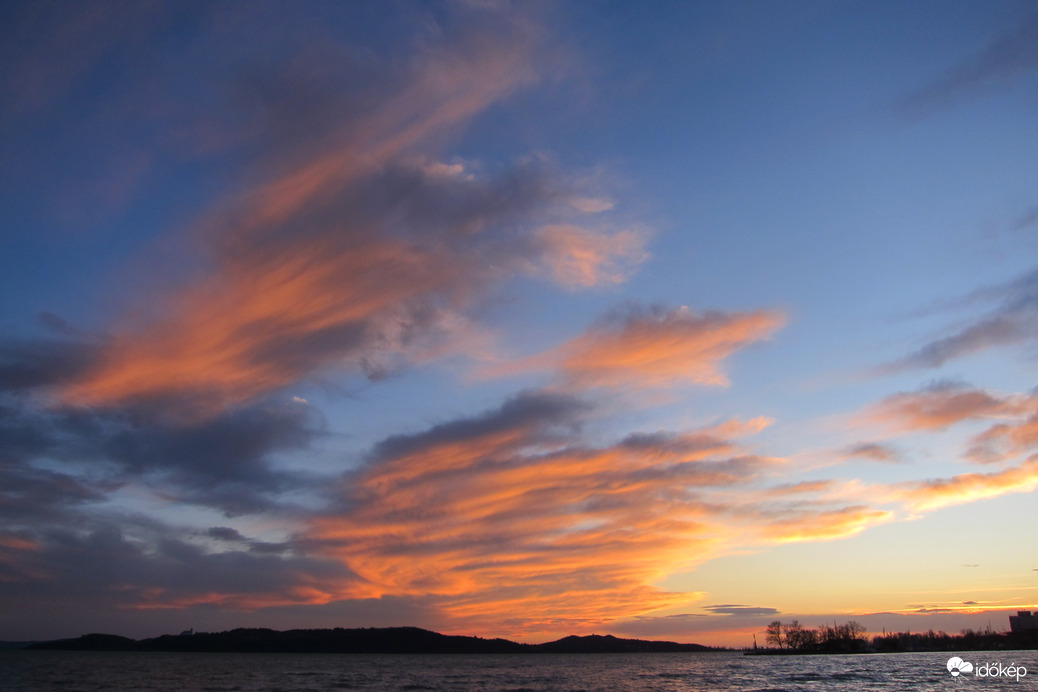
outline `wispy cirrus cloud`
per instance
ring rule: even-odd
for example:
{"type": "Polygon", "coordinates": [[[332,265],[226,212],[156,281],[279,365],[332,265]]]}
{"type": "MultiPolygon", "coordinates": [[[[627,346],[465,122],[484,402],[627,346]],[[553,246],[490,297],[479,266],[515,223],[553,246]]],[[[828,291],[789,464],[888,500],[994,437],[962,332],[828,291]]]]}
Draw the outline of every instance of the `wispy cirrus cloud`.
{"type": "Polygon", "coordinates": [[[538,79],[542,30],[521,12],[502,15],[481,12],[477,28],[460,22],[452,27],[450,40],[423,45],[407,70],[387,69],[383,80],[373,79],[367,100],[354,99],[339,119],[321,118],[322,127],[303,134],[271,124],[267,147],[241,178],[256,181],[206,215],[195,231],[208,262],[190,283],[153,299],[146,319],[126,319],[98,349],[93,365],[53,389],[62,405],[102,407],[159,402],[184,420],[218,414],[292,383],[337,372],[361,373],[375,380],[409,363],[476,350],[482,336],[467,315],[507,279],[539,266],[565,286],[585,286],[622,281],[630,266],[645,259],[644,234],[623,230],[612,233],[572,222],[580,212],[575,187],[533,159],[496,175],[469,172],[464,163],[440,163],[437,154],[445,140],[488,107],[538,79]]]}
{"type": "Polygon", "coordinates": [[[650,586],[658,577],[702,559],[725,543],[720,510],[699,496],[706,489],[738,488],[752,480],[769,461],[739,452],[736,444],[709,431],[672,434],[633,435],[607,447],[586,446],[577,434],[579,421],[592,410],[588,403],[572,396],[545,392],[528,392],[483,415],[437,426],[417,435],[391,438],[376,446],[367,466],[346,478],[339,498],[324,516],[314,521],[306,536],[364,578],[374,595],[434,595],[445,612],[458,622],[514,620],[519,612],[531,628],[553,619],[580,627],[582,622],[645,612],[691,599],[689,594],[668,593],[650,586]]]}
{"type": "MultiPolygon", "coordinates": [[[[997,420],[994,424],[967,439],[961,456],[968,461],[985,464],[1017,462],[1015,466],[988,473],[970,472],[943,477],[893,483],[863,485],[858,481],[850,481],[842,488],[819,488],[819,497],[842,497],[847,500],[858,498],[877,508],[899,507],[915,515],[949,506],[985,500],[1009,494],[1033,491],[1038,485],[1035,452],[1038,447],[1034,394],[998,394],[962,383],[939,381],[915,391],[894,394],[864,409],[858,419],[880,423],[898,432],[941,434],[951,427],[970,422],[997,420]]],[[[885,461],[890,450],[888,445],[875,443],[860,443],[846,449],[845,455],[849,458],[860,456],[885,461]]],[[[836,513],[849,512],[849,518],[860,508],[863,519],[873,509],[863,506],[859,508],[843,508],[836,513]]],[[[884,521],[895,515],[876,517],[884,521]]]]}
{"type": "Polygon", "coordinates": [[[783,314],[774,311],[730,312],[709,311],[698,313],[684,307],[675,309],[628,305],[593,324],[582,334],[545,353],[485,369],[488,374],[499,375],[545,369],[554,370],[560,383],[577,388],[610,387],[652,388],[688,384],[723,386],[729,382],[721,370],[722,362],[737,351],[768,337],[786,323],[783,314]]]}
{"type": "Polygon", "coordinates": [[[88,79],[104,59],[125,50],[165,19],[168,9],[150,2],[121,5],[89,3],[68,7],[52,2],[39,2],[12,9],[11,26],[19,29],[6,34],[13,50],[5,54],[3,76],[0,80],[0,86],[10,103],[10,114],[24,118],[35,114],[53,102],[67,97],[79,84],[88,79]]]}
{"type": "Polygon", "coordinates": [[[1020,17],[1016,26],[993,39],[976,55],[964,61],[937,80],[902,99],[898,105],[903,114],[917,117],[926,115],[965,99],[1005,89],[1013,80],[1038,71],[1038,13],[1020,17]]]}
{"type": "MultiPolygon", "coordinates": [[[[128,313],[99,336],[85,335],[51,314],[45,319],[65,340],[0,343],[0,380],[6,391],[0,409],[0,506],[14,558],[3,567],[23,596],[68,580],[78,555],[89,549],[107,563],[79,586],[105,592],[100,600],[116,607],[153,609],[213,606],[238,610],[402,594],[434,601],[443,590],[462,611],[466,569],[487,579],[498,567],[461,561],[444,578],[455,586],[442,589],[430,578],[391,575],[404,564],[431,573],[453,558],[439,552],[444,535],[412,554],[391,540],[382,541],[385,574],[363,563],[378,580],[357,577],[344,560],[313,540],[262,542],[229,525],[204,533],[154,522],[146,528],[112,515],[114,496],[217,511],[227,517],[265,516],[289,533],[316,509],[293,506],[287,497],[302,491],[312,500],[326,480],[278,466],[275,456],[305,452],[322,431],[323,419],[307,402],[271,394],[296,382],[351,372],[377,380],[410,363],[472,351],[484,338],[472,317],[510,277],[538,274],[570,288],[617,283],[645,258],[646,234],[587,219],[613,207],[536,156],[488,173],[473,161],[445,157],[442,150],[456,132],[491,106],[537,80],[544,67],[544,30],[525,13],[454,8],[466,16],[429,30],[406,65],[367,63],[367,79],[352,79],[349,100],[327,96],[343,92],[335,61],[308,65],[302,83],[294,67],[265,76],[265,96],[244,90],[269,106],[291,102],[292,108],[263,108],[244,133],[217,143],[223,122],[213,123],[214,140],[191,149],[194,156],[237,149],[240,162],[234,191],[222,190],[208,212],[188,228],[200,257],[183,283],[142,296],[140,314],[128,313]],[[237,588],[212,574],[251,573],[237,588]]],[[[529,489],[527,497],[541,496],[542,529],[527,528],[528,546],[495,532],[507,519],[491,511],[496,495],[465,498],[439,481],[475,468],[469,488],[508,494],[506,481],[529,482],[519,464],[493,472],[492,466],[530,457],[545,475],[555,467],[545,455],[560,454],[559,507],[574,507],[572,477],[590,478],[600,453],[573,446],[586,404],[569,396],[518,397],[491,414],[434,427],[422,435],[389,437],[372,450],[368,474],[352,479],[347,498],[364,531],[421,530],[394,515],[426,500],[423,490],[441,492],[449,505],[428,500],[428,512],[445,514],[438,527],[448,535],[490,512],[485,535],[502,543],[505,560],[539,555],[533,538],[558,545],[544,553],[560,556],[540,576],[513,580],[523,599],[593,552],[620,561],[604,535],[551,536],[570,529],[548,509],[555,492],[548,484],[529,489]]],[[[616,567],[610,598],[629,609],[642,599],[671,601],[616,567]]],[[[574,577],[567,587],[542,599],[588,616],[598,605],[566,600],[568,594],[601,590],[574,577]]],[[[743,462],[697,468],[705,484],[735,479],[743,462]]],[[[641,528],[641,555],[675,543],[676,528],[656,539],[648,526],[641,528]]],[[[664,480],[646,477],[641,483],[658,488],[664,480]]],[[[511,519],[523,513],[512,497],[511,519]]]]}
{"type": "MultiPolygon", "coordinates": [[[[486,210],[485,195],[518,198],[520,207],[545,199],[540,193],[506,195],[499,187],[408,171],[408,157],[426,137],[458,125],[534,76],[529,62],[531,37],[519,30],[428,51],[404,84],[371,110],[318,137],[337,144],[311,160],[281,162],[273,178],[259,184],[209,221],[203,238],[213,257],[213,272],[167,298],[168,311],[150,326],[121,328],[101,354],[98,366],[60,391],[61,401],[83,405],[160,398],[185,392],[217,411],[297,380],[333,362],[378,373],[386,364],[368,362],[378,354],[401,353],[435,328],[444,313],[462,305],[467,293],[490,277],[480,276],[480,263],[448,260],[466,252],[464,243],[451,242],[450,231],[458,231],[486,210]],[[391,227],[400,210],[426,199],[458,199],[457,210],[439,209],[437,236],[423,241],[391,227]],[[402,201],[388,201],[406,185],[418,189],[402,201]]],[[[536,184],[523,175],[500,183],[511,193],[536,184]]],[[[470,259],[488,260],[486,248],[469,247],[470,259]]],[[[497,219],[481,221],[479,231],[516,209],[505,204],[497,219]]]]}
{"type": "Polygon", "coordinates": [[[917,511],[924,511],[998,497],[1006,494],[1031,492],[1038,488],[1038,458],[1033,456],[1018,466],[991,473],[973,473],[957,475],[951,478],[930,480],[903,484],[894,489],[894,495],[906,503],[910,508],[917,511]]]}
{"type": "MultiPolygon", "coordinates": [[[[170,53],[148,50],[151,28],[173,14],[190,64],[224,53],[209,71],[176,69],[205,87],[178,90],[179,76],[115,74],[98,111],[163,112],[160,142],[112,155],[72,192],[112,208],[132,203],[140,181],[172,153],[219,172],[193,178],[211,196],[193,221],[176,223],[193,241],[182,281],[140,296],[140,306],[92,336],[49,314],[42,318],[62,339],[0,342],[0,572],[7,603],[0,624],[30,620],[37,604],[141,612],[184,608],[194,616],[219,611],[279,613],[391,613],[396,622],[501,633],[573,632],[625,618],[650,636],[712,619],[733,628],[777,614],[776,608],[726,603],[675,616],[653,615],[706,600],[703,593],[661,589],[662,580],[717,555],[791,542],[840,540],[901,515],[1033,489],[1032,461],[1000,471],[869,487],[852,479],[802,479],[796,459],[780,460],[741,441],[772,422],[763,416],[694,430],[617,430],[597,400],[650,389],[728,385],[729,359],[779,332],[786,320],[780,310],[708,311],[627,305],[539,355],[498,366],[494,374],[544,372],[544,389],[521,391],[484,410],[372,443],[362,457],[345,453],[324,476],[291,468],[326,435],[324,418],[289,386],[362,375],[373,382],[446,356],[483,356],[493,348],[480,319],[517,276],[543,278],[567,290],[616,287],[648,261],[649,230],[617,217],[615,202],[540,154],[498,166],[449,151],[459,131],[560,68],[547,29],[528,4],[495,11],[491,2],[417,6],[407,56],[375,38],[358,47],[340,45],[341,22],[311,41],[319,16],[276,9],[252,24],[252,8],[211,8],[202,16],[147,4],[124,16],[98,5],[74,8],[49,39],[0,80],[0,91],[31,77],[14,106],[15,118],[47,113],[116,52],[130,73],[148,55],[168,65],[170,53]],[[192,522],[191,527],[135,515],[138,508],[192,522]],[[255,30],[264,41],[238,41],[255,30]]],[[[967,421],[998,420],[972,441],[971,459],[1004,462],[1034,451],[1034,407],[1030,398],[946,383],[886,398],[865,413],[893,430],[937,432],[967,421]]],[[[1034,275],[967,297],[988,312],[943,334],[889,369],[938,367],[973,352],[1034,339],[1034,275]]],[[[1024,45],[1017,36],[946,91],[971,88],[1010,65],[1008,46],[1024,45]]],[[[897,452],[881,442],[857,442],[835,452],[845,458],[891,461],[897,452]]],[[[70,135],[91,139],[99,124],[70,135]]]]}
{"type": "Polygon", "coordinates": [[[882,462],[895,462],[899,461],[899,455],[897,451],[890,446],[885,444],[872,442],[859,442],[844,449],[841,454],[841,458],[846,459],[863,459],[882,462]]]}
{"type": "MultiPolygon", "coordinates": [[[[538,240],[546,246],[547,263],[553,277],[561,285],[573,287],[590,287],[603,284],[616,284],[625,281],[635,266],[647,259],[649,255],[644,249],[647,233],[643,230],[622,230],[609,234],[599,233],[573,225],[556,224],[543,227],[538,233],[538,240]]],[[[577,208],[598,209],[585,204],[577,208]]]]}
{"type": "Polygon", "coordinates": [[[714,605],[704,606],[703,609],[708,611],[713,614],[726,615],[732,616],[739,615],[777,615],[780,611],[774,608],[768,607],[749,606],[736,604],[722,604],[720,605],[714,605]]]}
{"type": "Polygon", "coordinates": [[[672,310],[632,307],[594,325],[584,334],[558,348],[562,371],[567,379],[582,387],[627,385],[642,386],[665,386],[677,383],[693,383],[717,386],[725,385],[728,381],[720,369],[721,362],[738,350],[768,337],[785,323],[784,316],[777,312],[761,311],[746,313],[707,312],[699,314],[685,308],[672,310]]]}
{"type": "Polygon", "coordinates": [[[1019,415],[1025,400],[1021,397],[1000,397],[983,390],[960,383],[940,381],[916,391],[896,393],[867,408],[863,417],[903,431],[926,430],[930,431],[941,430],[962,421],[983,418],[995,418],[1019,415]]]}
{"type": "MultiPolygon", "coordinates": [[[[390,437],[373,448],[365,466],[346,476],[326,512],[303,533],[319,554],[338,558],[364,581],[359,595],[370,598],[392,595],[428,599],[455,625],[474,630],[504,622],[518,633],[579,631],[607,620],[637,619],[652,611],[701,599],[698,593],[669,593],[651,586],[664,576],[733,550],[772,544],[842,539],[897,517],[891,509],[852,501],[828,480],[759,487],[782,466],[782,461],[747,453],[730,435],[753,434],[767,422],[732,422],[699,431],[632,433],[607,446],[588,445],[581,436],[582,425],[601,413],[581,396],[553,391],[528,391],[481,415],[442,423],[418,434],[390,437]]],[[[764,611],[732,608],[731,616],[759,616],[764,611]]]]}
{"type": "Polygon", "coordinates": [[[766,539],[779,543],[834,540],[855,535],[872,526],[893,520],[896,516],[892,511],[864,505],[854,505],[834,509],[824,508],[820,509],[792,507],[783,511],[780,517],[772,516],[769,520],[766,516],[759,529],[766,539]]]}
{"type": "Polygon", "coordinates": [[[1004,284],[982,288],[955,302],[964,305],[968,304],[997,302],[996,306],[985,314],[949,335],[935,339],[904,357],[881,366],[879,372],[885,374],[914,369],[935,369],[952,360],[993,348],[1028,342],[1038,338],[1038,271],[1032,271],[1004,284]]]}
{"type": "MultiPolygon", "coordinates": [[[[903,392],[892,395],[871,406],[863,413],[862,418],[879,422],[895,430],[909,432],[916,431],[939,432],[962,422],[971,421],[995,420],[999,421],[973,436],[963,454],[965,458],[978,463],[993,463],[1011,460],[1038,448],[1038,414],[1034,394],[1020,394],[1001,395],[960,383],[938,382],[913,392],[903,392]]],[[[888,448],[882,445],[869,444],[856,447],[847,452],[859,451],[872,458],[873,453],[884,457],[888,448]]]]}
{"type": "MultiPolygon", "coordinates": [[[[968,458],[979,463],[992,463],[1008,460],[1038,448],[1038,412],[1033,412],[1024,419],[1003,423],[999,423],[976,435],[971,441],[971,445],[966,454],[968,458]]],[[[1031,411],[1038,407],[1031,398],[1031,411]]]]}
{"type": "Polygon", "coordinates": [[[94,365],[97,357],[97,345],[81,339],[69,340],[47,339],[43,340],[8,339],[0,342],[0,388],[9,393],[62,384],[77,377],[94,365]]]}

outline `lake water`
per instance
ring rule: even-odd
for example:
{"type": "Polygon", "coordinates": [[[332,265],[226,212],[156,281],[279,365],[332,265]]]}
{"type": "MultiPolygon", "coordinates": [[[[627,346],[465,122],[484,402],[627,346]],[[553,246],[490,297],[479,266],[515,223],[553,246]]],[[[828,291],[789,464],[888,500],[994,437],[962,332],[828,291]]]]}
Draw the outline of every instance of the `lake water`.
{"type": "Polygon", "coordinates": [[[925,653],[833,656],[752,657],[734,653],[600,655],[448,655],[218,654],[0,651],[0,692],[17,692],[134,690],[172,692],[290,692],[349,690],[396,690],[549,692],[682,691],[714,690],[769,692],[856,690],[991,692],[1004,689],[1019,692],[1038,690],[1038,651],[968,652],[959,655],[977,667],[989,663],[1027,667],[1027,675],[1019,679],[1003,677],[952,676],[945,667],[952,653],[925,653]]]}

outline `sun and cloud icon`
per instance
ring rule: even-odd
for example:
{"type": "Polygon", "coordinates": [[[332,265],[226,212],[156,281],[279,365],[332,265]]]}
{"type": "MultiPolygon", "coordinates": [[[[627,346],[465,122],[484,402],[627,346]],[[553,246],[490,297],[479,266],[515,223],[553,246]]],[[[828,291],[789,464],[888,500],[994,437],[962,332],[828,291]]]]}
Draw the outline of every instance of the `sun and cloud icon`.
{"type": "Polygon", "coordinates": [[[973,664],[958,657],[951,657],[947,663],[947,669],[953,676],[958,677],[960,674],[973,672],[973,664]]]}

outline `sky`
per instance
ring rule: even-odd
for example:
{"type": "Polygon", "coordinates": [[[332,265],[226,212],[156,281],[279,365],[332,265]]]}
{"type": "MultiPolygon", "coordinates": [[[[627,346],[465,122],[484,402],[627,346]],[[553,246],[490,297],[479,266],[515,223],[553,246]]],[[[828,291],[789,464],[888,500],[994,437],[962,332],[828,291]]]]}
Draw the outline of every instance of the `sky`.
{"type": "Polygon", "coordinates": [[[312,2],[4,2],[0,16],[0,640],[52,639],[99,631],[140,638],[190,629],[410,626],[533,642],[589,633],[747,647],[770,621],[861,621],[871,632],[1007,628],[1010,612],[1038,609],[1038,44],[1038,3],[1010,1],[554,2],[312,2]]]}

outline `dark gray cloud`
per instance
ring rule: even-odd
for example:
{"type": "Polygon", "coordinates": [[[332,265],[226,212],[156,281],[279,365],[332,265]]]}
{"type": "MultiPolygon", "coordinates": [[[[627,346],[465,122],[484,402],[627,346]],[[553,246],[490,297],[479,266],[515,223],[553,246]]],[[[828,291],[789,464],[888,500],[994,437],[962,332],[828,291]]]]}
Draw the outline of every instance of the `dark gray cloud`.
{"type": "MultiPolygon", "coordinates": [[[[295,13],[267,4],[257,25],[250,9],[213,6],[201,12],[145,3],[139,15],[100,5],[75,8],[64,22],[52,5],[39,15],[40,41],[20,39],[13,80],[54,74],[41,93],[23,93],[15,119],[28,128],[24,115],[61,108],[107,59],[121,67],[97,88],[105,97],[71,134],[105,150],[131,120],[149,143],[140,160],[169,154],[196,173],[184,179],[211,182],[198,159],[214,152],[231,159],[230,174],[211,187],[224,195],[200,209],[174,209],[169,225],[190,232],[205,256],[183,282],[140,299],[147,315],[125,317],[105,336],[86,337],[50,312],[39,322],[68,341],[0,343],[0,511],[4,519],[0,537],[14,547],[11,560],[3,553],[0,593],[17,607],[0,614],[0,625],[28,618],[45,603],[77,614],[154,607],[265,607],[282,600],[329,599],[356,579],[341,558],[314,557],[316,541],[254,539],[230,525],[188,529],[113,514],[112,491],[132,487],[172,501],[214,508],[229,516],[283,509],[287,492],[314,489],[320,480],[279,468],[275,456],[306,452],[324,426],[311,406],[275,400],[282,388],[336,369],[377,379],[440,353],[466,353],[467,319],[488,303],[506,278],[537,273],[536,263],[567,248],[537,241],[537,228],[577,216],[573,186],[536,157],[488,173],[473,162],[443,158],[444,145],[465,123],[537,78],[540,32],[524,12],[470,12],[457,4],[415,9],[414,37],[369,36],[357,51],[341,46],[340,29],[364,35],[363,9],[341,15],[324,32],[290,31],[295,13]],[[397,48],[418,36],[410,60],[380,58],[385,37],[397,48]],[[176,26],[175,52],[153,49],[156,27],[176,26]],[[449,11],[465,15],[441,26],[438,14],[449,11]]],[[[528,391],[487,413],[387,439],[372,450],[367,470],[438,446],[493,439],[485,463],[538,463],[541,459],[517,459],[520,450],[569,440],[591,405],[567,395],[528,391]]],[[[669,482],[724,483],[745,461],[730,460],[635,478],[656,488],[669,482]]],[[[67,157],[60,141],[25,159],[44,169],[64,170],[67,157]]],[[[67,176],[78,181],[94,177],[98,166],[91,149],[67,176]]],[[[534,488],[529,497],[546,516],[556,504],[550,488],[534,488]]],[[[431,609],[430,602],[370,600],[370,608],[431,609]]],[[[528,510],[522,503],[499,510],[500,524],[528,510]]],[[[583,458],[598,452],[575,448],[571,467],[583,475],[583,458]]],[[[476,540],[501,544],[513,529],[476,540]]],[[[0,181],[23,174],[0,164],[0,181]]],[[[580,487],[574,487],[568,504],[579,509],[580,487]]],[[[98,157],[122,162],[126,151],[98,157]]],[[[5,74],[0,92],[13,93],[5,74]]]]}
{"type": "Polygon", "coordinates": [[[0,344],[8,393],[0,401],[0,476],[3,480],[0,510],[12,522],[20,511],[28,518],[68,505],[101,500],[109,492],[129,482],[157,483],[157,490],[169,498],[214,507],[232,516],[275,508],[279,494],[313,484],[314,478],[274,468],[272,460],[277,453],[305,450],[322,431],[325,422],[312,406],[292,401],[267,401],[201,420],[184,420],[167,412],[181,405],[181,400],[154,400],[147,406],[95,410],[72,407],[44,408],[35,403],[34,394],[77,374],[76,356],[91,349],[74,342],[40,342],[31,346],[23,342],[0,344]],[[69,353],[69,363],[60,362],[69,353]]]}
{"type": "Polygon", "coordinates": [[[1000,91],[1010,87],[1015,80],[1030,79],[1032,87],[1038,80],[1038,12],[1020,18],[1017,26],[997,37],[975,56],[963,62],[939,79],[902,99],[898,105],[902,113],[909,116],[922,116],[961,101],[987,93],[1000,91]]]}
{"type": "Polygon", "coordinates": [[[121,465],[125,472],[139,475],[158,474],[166,486],[165,491],[177,499],[220,508],[230,515],[249,513],[273,507],[272,498],[280,493],[306,485],[308,478],[272,468],[270,455],[279,452],[306,449],[319,430],[321,422],[309,406],[289,402],[281,405],[262,405],[225,413],[212,419],[184,425],[142,425],[124,421],[97,443],[98,458],[121,465]]]}
{"type": "Polygon", "coordinates": [[[761,607],[732,604],[722,604],[720,605],[704,606],[704,609],[714,614],[727,615],[767,616],[780,614],[779,610],[769,607],[761,607]]]}
{"type": "Polygon", "coordinates": [[[437,243],[447,243],[454,252],[473,254],[500,261],[530,260],[540,248],[532,241],[513,236],[509,231],[512,224],[527,225],[534,210],[547,210],[576,192],[547,162],[536,159],[522,160],[502,171],[484,171],[475,164],[459,161],[444,163],[429,159],[425,154],[391,162],[381,170],[344,190],[342,194],[306,212],[299,227],[322,228],[342,224],[343,219],[349,220],[349,230],[355,233],[377,231],[380,236],[414,240],[435,239],[437,243]]]}
{"type": "Polygon", "coordinates": [[[242,542],[247,539],[237,530],[229,527],[210,527],[206,533],[209,537],[222,541],[235,542],[242,542]]]}
{"type": "Polygon", "coordinates": [[[729,440],[710,434],[680,435],[663,431],[653,433],[633,433],[622,439],[619,445],[630,449],[648,451],[655,450],[680,455],[697,455],[712,452],[721,452],[732,449],[732,444],[729,440]]]}
{"type": "MultiPolygon", "coordinates": [[[[322,375],[325,370],[358,370],[370,380],[380,380],[406,367],[415,356],[441,348],[457,336],[448,327],[454,316],[485,308],[502,282],[533,267],[546,251],[528,231],[557,214],[560,200],[573,193],[547,165],[526,161],[497,174],[471,174],[420,156],[401,155],[374,170],[335,185],[335,194],[320,195],[294,211],[290,218],[242,234],[233,229],[248,225],[257,210],[247,205],[229,212],[207,239],[226,274],[241,284],[242,297],[234,312],[250,308],[251,301],[297,300],[300,285],[310,303],[325,307],[286,319],[278,313],[243,323],[229,316],[227,341],[241,346],[241,367],[259,371],[281,384],[322,375]],[[304,266],[313,280],[278,283],[269,278],[299,271],[304,266]]],[[[204,381],[192,392],[201,397],[208,395],[204,381]]],[[[195,325],[176,325],[189,331],[195,325]]]]}
{"type": "Polygon", "coordinates": [[[891,364],[891,369],[896,370],[915,368],[938,368],[950,360],[995,347],[1010,345],[1033,337],[1036,333],[1032,315],[1027,315],[1026,324],[1019,315],[1009,314],[997,314],[991,317],[979,321],[961,330],[950,336],[932,341],[908,356],[891,364]]]}
{"type": "MultiPolygon", "coordinates": [[[[648,482],[673,481],[676,487],[690,486],[701,487],[733,485],[743,482],[768,462],[764,458],[748,455],[734,457],[718,461],[706,461],[698,460],[675,463],[668,466],[650,467],[633,471],[626,471],[616,474],[616,481],[636,483],[648,482]]],[[[604,474],[604,480],[608,482],[609,474],[604,474]]]]}
{"type": "Polygon", "coordinates": [[[908,369],[927,368],[937,368],[954,359],[992,348],[1032,341],[1038,336],[1038,270],[1033,270],[1005,284],[980,289],[966,296],[958,302],[963,305],[975,304],[979,302],[997,303],[993,309],[950,335],[933,340],[912,353],[881,368],[882,372],[895,372],[908,369]]]}
{"type": "Polygon", "coordinates": [[[92,365],[96,357],[96,347],[81,341],[35,340],[24,340],[8,339],[0,343],[0,392],[21,390],[57,384],[68,380],[80,374],[92,365]]]}
{"type": "Polygon", "coordinates": [[[291,596],[309,589],[337,590],[357,581],[357,577],[338,561],[309,556],[297,548],[276,554],[237,549],[213,552],[189,540],[189,534],[173,526],[126,516],[82,516],[74,526],[57,526],[19,536],[26,544],[11,543],[9,533],[4,558],[0,563],[0,596],[6,605],[0,614],[0,631],[17,626],[31,627],[31,612],[64,610],[76,624],[50,622],[50,628],[79,626],[69,634],[80,634],[112,618],[114,613],[144,609],[136,618],[128,614],[120,618],[124,622],[147,618],[149,608],[173,605],[189,609],[195,607],[228,611],[227,622],[234,627],[241,623],[232,619],[235,612],[270,605],[310,602],[305,595],[291,596]]]}
{"type": "Polygon", "coordinates": [[[75,327],[63,318],[48,311],[43,311],[36,317],[39,325],[50,331],[74,339],[80,340],[88,337],[87,333],[75,327]]]}
{"type": "Polygon", "coordinates": [[[266,454],[281,450],[305,448],[316,432],[310,406],[290,404],[277,406],[269,405],[228,412],[222,416],[198,423],[183,426],[125,425],[113,432],[100,448],[106,458],[120,462],[130,469],[141,471],[173,469],[214,482],[244,480],[264,484],[275,479],[262,461],[266,454]]]}
{"type": "Polygon", "coordinates": [[[52,450],[58,443],[52,431],[50,422],[46,416],[25,410],[21,402],[10,398],[7,405],[0,404],[0,462],[8,465],[17,464],[52,450]]]}
{"type": "Polygon", "coordinates": [[[512,430],[524,430],[528,432],[516,441],[524,446],[547,440],[552,432],[573,433],[586,413],[592,409],[591,405],[574,396],[540,391],[528,391],[515,396],[496,409],[475,417],[459,419],[434,426],[420,433],[409,435],[397,435],[387,438],[376,445],[370,454],[371,463],[378,463],[385,460],[406,456],[435,446],[463,442],[512,430]]]}
{"type": "Polygon", "coordinates": [[[0,530],[33,528],[52,522],[62,523],[75,515],[79,507],[103,501],[118,484],[110,481],[99,482],[72,474],[23,465],[0,462],[0,530]]]}

